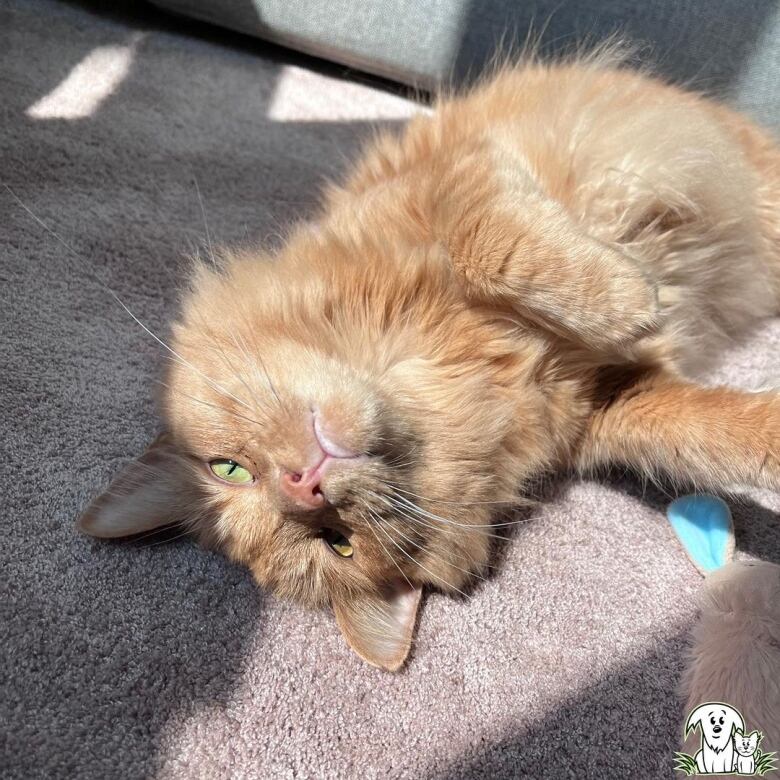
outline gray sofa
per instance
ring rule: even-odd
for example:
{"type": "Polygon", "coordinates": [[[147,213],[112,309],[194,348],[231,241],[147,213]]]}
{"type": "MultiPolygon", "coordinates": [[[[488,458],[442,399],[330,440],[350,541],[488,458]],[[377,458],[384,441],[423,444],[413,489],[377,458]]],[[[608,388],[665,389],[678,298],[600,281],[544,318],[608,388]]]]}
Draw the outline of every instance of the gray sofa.
{"type": "Polygon", "coordinates": [[[561,51],[588,40],[597,42],[616,32],[642,45],[643,59],[653,61],[661,73],[724,96],[768,126],[780,127],[780,4],[772,0],[568,0],[328,0],[152,0],[162,8],[227,27],[355,68],[420,88],[430,88],[443,81],[462,81],[478,73],[499,46],[518,47],[531,29],[541,31],[544,51],[561,51]]]}

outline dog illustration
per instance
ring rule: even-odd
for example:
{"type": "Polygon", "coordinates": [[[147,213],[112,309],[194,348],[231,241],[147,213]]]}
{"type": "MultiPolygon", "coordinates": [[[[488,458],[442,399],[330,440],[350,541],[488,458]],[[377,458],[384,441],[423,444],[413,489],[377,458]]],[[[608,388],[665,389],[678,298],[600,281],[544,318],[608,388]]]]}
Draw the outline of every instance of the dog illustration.
{"type": "Polygon", "coordinates": [[[734,733],[734,743],[737,754],[735,757],[736,763],[734,769],[740,774],[745,774],[750,775],[755,773],[756,767],[754,755],[763,736],[760,732],[754,730],[749,735],[745,735],[742,730],[736,729],[734,733]]]}
{"type": "Polygon", "coordinates": [[[701,748],[694,757],[699,774],[730,773],[736,769],[738,755],[732,738],[736,729],[744,733],[745,725],[741,714],[731,706],[720,702],[709,702],[699,706],[690,713],[685,729],[686,737],[698,727],[702,736],[701,748]]]}

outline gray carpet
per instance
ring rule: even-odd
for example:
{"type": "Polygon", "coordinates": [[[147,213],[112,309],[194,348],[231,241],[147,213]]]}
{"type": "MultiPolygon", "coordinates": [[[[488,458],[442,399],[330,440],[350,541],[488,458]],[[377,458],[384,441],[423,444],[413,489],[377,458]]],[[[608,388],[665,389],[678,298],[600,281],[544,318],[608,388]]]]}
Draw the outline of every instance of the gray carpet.
{"type": "MultiPolygon", "coordinates": [[[[222,241],[275,241],[279,226],[311,209],[321,176],[337,172],[376,118],[397,121],[411,110],[399,97],[298,66],[263,45],[146,15],[136,22],[69,4],[11,0],[0,9],[0,179],[78,252],[78,260],[53,239],[4,190],[0,190],[0,410],[3,428],[0,707],[0,776],[11,778],[142,778],[341,777],[348,778],[669,777],[683,722],[677,688],[701,580],[678,546],[662,514],[667,498],[623,478],[560,487],[506,547],[499,574],[464,603],[432,593],[425,602],[417,646],[408,668],[394,676],[369,668],[348,652],[330,618],[281,603],[256,589],[246,572],[174,535],[127,543],[98,543],[75,534],[78,510],[155,434],[154,387],[164,356],[91,276],[99,273],[150,327],[163,331],[176,306],[177,258],[203,240],[204,228],[194,182],[197,177],[213,236],[222,241]],[[73,95],[73,85],[93,83],[96,93],[73,95]]],[[[735,509],[740,555],[780,561],[779,497],[756,493],[735,509]]],[[[750,386],[778,373],[780,323],[774,322],[729,356],[719,377],[750,386]]]]}

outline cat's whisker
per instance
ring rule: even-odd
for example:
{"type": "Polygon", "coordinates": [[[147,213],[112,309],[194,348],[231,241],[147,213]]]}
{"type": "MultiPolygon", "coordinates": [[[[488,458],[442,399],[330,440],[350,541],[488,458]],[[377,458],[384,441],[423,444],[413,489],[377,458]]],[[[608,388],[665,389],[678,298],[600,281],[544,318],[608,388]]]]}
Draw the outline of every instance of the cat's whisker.
{"type": "MultiPolygon", "coordinates": [[[[134,536],[132,541],[140,541],[172,530],[180,524],[175,522],[160,526],[150,531],[134,536]]],[[[185,532],[189,534],[189,529],[185,532]]],[[[178,534],[175,538],[179,538],[178,534]]]]}
{"type": "Polygon", "coordinates": [[[447,518],[442,517],[421,508],[414,502],[407,499],[403,496],[397,494],[394,498],[398,501],[402,502],[409,510],[428,518],[459,527],[472,528],[494,528],[521,525],[527,523],[527,519],[497,523],[479,524],[463,523],[447,518]]]}
{"type": "Polygon", "coordinates": [[[283,410],[286,409],[285,405],[280,396],[272,380],[264,360],[263,359],[259,352],[258,352],[256,356],[259,364],[266,378],[269,387],[279,405],[283,410]]]}
{"type": "Polygon", "coordinates": [[[171,537],[147,544],[141,545],[144,549],[169,543],[174,541],[185,537],[190,535],[190,530],[188,529],[182,532],[171,537]]]}
{"type": "MultiPolygon", "coordinates": [[[[236,333],[231,333],[231,337],[236,347],[242,354],[246,362],[257,385],[267,385],[267,373],[264,380],[262,373],[258,372],[257,363],[250,354],[246,346],[243,337],[239,343],[236,333]]],[[[271,413],[271,405],[263,395],[259,397],[249,388],[247,389],[251,397],[255,404],[269,414],[271,413]]],[[[275,398],[278,402],[278,394],[274,393],[275,398]]]]}
{"type": "MultiPolygon", "coordinates": [[[[454,526],[468,528],[480,529],[493,528],[493,524],[474,525],[451,522],[443,526],[439,525],[432,525],[419,517],[410,516],[406,515],[408,519],[412,520],[439,532],[448,533],[458,533],[454,526]]],[[[383,502],[395,512],[402,512],[404,507],[393,501],[392,497],[374,494],[376,498],[383,502]]],[[[484,530],[480,530],[480,535],[501,540],[502,541],[507,541],[508,537],[493,533],[484,530]]]]}
{"type": "MultiPolygon", "coordinates": [[[[266,365],[262,357],[261,351],[256,343],[254,355],[251,354],[243,334],[240,334],[241,344],[239,347],[250,365],[254,367],[256,372],[256,364],[258,364],[262,370],[262,374],[278,405],[284,411],[290,412],[288,408],[284,403],[272,380],[266,365]]],[[[245,321],[250,324],[245,311],[244,313],[245,321]]]]}
{"type": "Polygon", "coordinates": [[[460,527],[475,528],[497,528],[511,526],[521,525],[528,522],[527,518],[512,521],[502,522],[495,522],[484,524],[461,523],[450,518],[446,518],[423,509],[414,502],[400,495],[396,495],[395,499],[399,501],[411,511],[422,516],[435,520],[460,527]]]}
{"type": "MultiPolygon", "coordinates": [[[[163,534],[172,530],[182,524],[173,522],[158,527],[146,532],[133,535],[130,541],[137,542],[163,534]]],[[[191,534],[191,529],[187,529],[171,537],[153,543],[140,545],[143,549],[173,541],[184,537],[191,534]]],[[[110,491],[104,491],[104,495],[109,495],[120,498],[125,498],[126,496],[114,493],[110,491]]]]}
{"type": "MultiPolygon", "coordinates": [[[[385,520],[386,525],[390,526],[397,533],[413,545],[422,552],[429,556],[437,559],[445,564],[454,568],[466,574],[477,578],[483,581],[487,580],[475,571],[464,569],[449,561],[444,559],[442,556],[428,550],[405,534],[397,525],[393,525],[389,521],[385,520]]],[[[463,557],[452,551],[448,551],[458,557],[463,557]]]]}
{"type": "Polygon", "coordinates": [[[207,219],[203,200],[196,175],[193,175],[195,187],[204,225],[209,255],[214,269],[217,273],[220,270],[216,260],[207,219]]]}
{"type": "Polygon", "coordinates": [[[418,567],[426,572],[437,580],[445,584],[448,588],[453,590],[468,598],[468,594],[458,588],[448,581],[426,567],[418,561],[393,539],[384,527],[384,522],[381,517],[374,512],[369,507],[369,511],[377,522],[377,526],[399,551],[410,560],[418,567]]]}
{"type": "Polygon", "coordinates": [[[400,469],[403,468],[409,468],[418,465],[420,461],[414,460],[409,461],[400,462],[394,461],[390,461],[386,464],[391,467],[400,469]]]}
{"type": "Polygon", "coordinates": [[[399,468],[408,467],[419,464],[419,459],[411,457],[417,453],[418,448],[414,446],[410,446],[406,451],[387,461],[387,465],[391,467],[395,467],[399,468]]]}
{"type": "MultiPolygon", "coordinates": [[[[154,334],[138,321],[140,325],[174,356],[180,365],[188,368],[205,380],[208,385],[213,389],[224,396],[233,400],[251,411],[252,409],[251,405],[227,390],[183,358],[154,334]]],[[[135,319],[135,317],[128,309],[128,313],[135,319]]]]}
{"type": "Polygon", "coordinates": [[[369,495],[375,499],[384,503],[393,510],[393,512],[399,514],[412,522],[440,533],[447,535],[456,535],[460,532],[456,529],[448,526],[436,525],[426,522],[420,518],[408,513],[405,508],[392,500],[392,497],[380,495],[372,491],[368,491],[369,495]]]}
{"type": "MultiPolygon", "coordinates": [[[[211,339],[212,343],[216,343],[223,360],[238,381],[244,386],[250,398],[254,403],[256,408],[267,413],[269,410],[267,405],[262,403],[245,379],[243,375],[236,368],[219,342],[221,341],[210,331],[213,338],[211,339]]],[[[238,348],[238,344],[234,334],[231,335],[235,344],[238,348]]]]}
{"type": "MultiPolygon", "coordinates": [[[[398,454],[393,457],[393,458],[388,460],[388,464],[393,464],[405,458],[407,458],[412,454],[409,452],[398,454]]],[[[380,436],[376,436],[375,439],[377,445],[385,444],[388,438],[380,436]]]]}
{"type": "MultiPolygon", "coordinates": [[[[254,404],[257,409],[262,410],[262,406],[254,393],[239,370],[238,372],[222,346],[221,341],[214,332],[208,325],[201,311],[196,308],[195,312],[199,319],[203,330],[210,336],[209,343],[210,346],[216,345],[218,351],[221,357],[237,381],[243,385],[254,404]]],[[[231,334],[237,347],[235,335],[231,334]]],[[[206,225],[207,237],[208,235],[208,226],[206,225]]],[[[205,211],[204,213],[204,224],[205,222],[205,211]]]]}
{"type": "Polygon", "coordinates": [[[511,501],[481,501],[467,502],[451,500],[435,499],[419,495],[404,489],[391,481],[386,481],[392,490],[432,503],[449,504],[459,506],[473,506],[482,505],[505,506],[513,506],[515,502],[511,501]]]}
{"type": "Polygon", "coordinates": [[[160,380],[155,380],[157,384],[161,385],[170,391],[196,402],[211,408],[216,409],[221,412],[226,412],[236,417],[262,427],[263,423],[252,418],[220,405],[214,404],[186,393],[178,388],[176,388],[160,380]]]}
{"type": "MultiPolygon", "coordinates": [[[[414,589],[414,587],[398,563],[382,542],[373,527],[373,523],[368,520],[367,519],[366,524],[385,553],[386,557],[394,564],[403,578],[409,585],[410,588],[414,589]]],[[[370,507],[365,503],[365,508],[373,515],[370,507]]]]}
{"type": "MultiPolygon", "coordinates": [[[[434,525],[406,512],[402,507],[388,503],[394,514],[399,515],[411,522],[440,534],[452,536],[457,536],[461,533],[454,528],[438,525],[434,525]]],[[[496,534],[487,533],[482,530],[479,535],[506,541],[507,537],[496,534]]],[[[450,552],[457,557],[468,562],[468,557],[451,550],[450,552]]],[[[368,490],[370,496],[375,499],[382,500],[382,496],[368,490]]],[[[486,563],[481,565],[490,569],[498,569],[499,567],[486,563]]]]}
{"type": "MultiPolygon", "coordinates": [[[[215,345],[218,352],[223,361],[238,382],[242,384],[257,409],[262,411],[263,408],[258,399],[244,378],[231,361],[213,330],[208,326],[205,319],[200,311],[196,309],[195,312],[199,319],[204,332],[210,336],[208,344],[212,350],[215,345]]],[[[261,424],[256,421],[259,426],[261,424]]]]}
{"type": "Polygon", "coordinates": [[[205,380],[210,387],[223,395],[232,399],[246,408],[251,409],[250,405],[227,390],[185,359],[145,325],[124,303],[110,288],[107,288],[110,293],[120,305],[142,329],[156,341],[174,357],[179,364],[191,370],[205,380]]]}
{"type": "MultiPolygon", "coordinates": [[[[224,395],[233,399],[247,408],[252,408],[246,403],[229,392],[186,360],[136,316],[134,312],[128,307],[115,291],[94,272],[88,268],[82,269],[105,290],[143,330],[168,352],[177,358],[179,362],[200,376],[216,390],[224,395]]],[[[28,207],[6,183],[1,184],[16,202],[27,212],[29,216],[69,252],[83,266],[84,258],[69,244],[63,239],[28,207]]]]}

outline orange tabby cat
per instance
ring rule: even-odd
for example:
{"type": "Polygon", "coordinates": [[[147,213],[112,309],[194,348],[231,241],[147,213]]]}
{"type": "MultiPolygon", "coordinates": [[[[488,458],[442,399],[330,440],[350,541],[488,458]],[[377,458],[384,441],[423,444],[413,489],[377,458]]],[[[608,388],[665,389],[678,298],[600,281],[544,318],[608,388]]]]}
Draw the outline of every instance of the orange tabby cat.
{"type": "Polygon", "coordinates": [[[704,366],[721,344],[777,310],[780,297],[780,153],[769,138],[745,119],[699,96],[619,68],[608,53],[574,63],[506,68],[467,95],[442,100],[433,115],[416,117],[401,136],[382,135],[373,143],[341,186],[331,186],[319,217],[296,227],[280,253],[223,251],[220,271],[200,265],[172,334],[174,356],[161,403],[166,432],[91,505],[79,522],[83,531],[100,537],[124,536],[178,522],[250,569],[261,585],[309,606],[331,605],[347,641],[365,660],[395,670],[407,656],[423,585],[459,592],[489,563],[496,509],[519,503],[530,480],[551,469],[588,470],[614,463],[712,490],[736,482],[780,489],[780,395],[698,387],[682,377],[704,366]]]}

